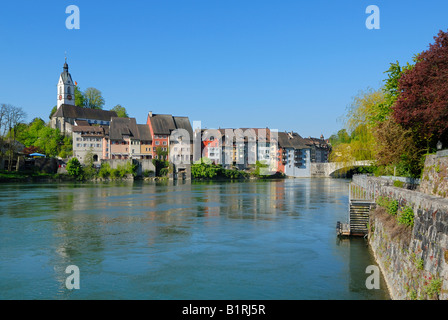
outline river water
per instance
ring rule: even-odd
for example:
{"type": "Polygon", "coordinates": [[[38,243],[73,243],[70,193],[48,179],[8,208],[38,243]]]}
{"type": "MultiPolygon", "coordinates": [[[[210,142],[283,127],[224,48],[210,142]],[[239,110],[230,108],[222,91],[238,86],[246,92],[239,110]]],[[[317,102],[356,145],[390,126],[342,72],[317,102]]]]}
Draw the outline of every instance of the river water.
{"type": "Polygon", "coordinates": [[[258,300],[359,299],[390,299],[382,276],[379,289],[366,289],[367,267],[376,264],[364,239],[337,240],[335,227],[337,221],[346,221],[348,206],[348,181],[335,179],[288,179],[279,181],[162,183],[149,182],[0,184],[0,299],[206,299],[225,300],[254,299],[258,300]],[[69,290],[66,286],[66,278],[78,275],[80,288],[69,290]],[[78,267],[79,273],[66,273],[66,268],[72,265],[78,267]]]}

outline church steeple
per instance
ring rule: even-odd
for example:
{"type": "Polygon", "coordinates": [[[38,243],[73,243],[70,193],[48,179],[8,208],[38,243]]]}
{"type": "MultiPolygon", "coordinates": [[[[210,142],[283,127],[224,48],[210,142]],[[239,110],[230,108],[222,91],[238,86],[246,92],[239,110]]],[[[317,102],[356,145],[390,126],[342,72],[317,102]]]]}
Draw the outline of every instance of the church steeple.
{"type": "Polygon", "coordinates": [[[59,81],[57,87],[57,108],[64,104],[71,105],[75,105],[74,92],[75,94],[74,84],[68,69],[67,59],[65,57],[65,62],[63,68],[63,70],[59,78],[59,81]]]}

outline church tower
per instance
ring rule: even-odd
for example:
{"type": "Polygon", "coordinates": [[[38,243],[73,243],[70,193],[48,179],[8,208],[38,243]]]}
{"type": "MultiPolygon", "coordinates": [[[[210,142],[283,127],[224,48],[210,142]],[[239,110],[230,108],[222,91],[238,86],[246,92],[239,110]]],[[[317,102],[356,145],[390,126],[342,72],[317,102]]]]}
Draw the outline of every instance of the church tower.
{"type": "Polygon", "coordinates": [[[75,105],[75,86],[72,79],[70,74],[68,71],[68,65],[66,61],[65,61],[62,74],[61,73],[57,87],[57,108],[64,104],[69,105],[75,105]]]}

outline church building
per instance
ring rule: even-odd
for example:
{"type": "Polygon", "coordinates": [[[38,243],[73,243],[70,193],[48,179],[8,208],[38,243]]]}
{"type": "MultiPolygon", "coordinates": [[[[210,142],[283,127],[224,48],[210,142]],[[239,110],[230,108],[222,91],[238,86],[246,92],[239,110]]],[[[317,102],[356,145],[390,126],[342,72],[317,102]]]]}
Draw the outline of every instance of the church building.
{"type": "Polygon", "coordinates": [[[63,134],[70,135],[72,134],[74,126],[89,125],[98,125],[109,126],[112,117],[117,117],[116,112],[110,111],[86,108],[75,105],[75,84],[72,79],[71,75],[68,70],[68,65],[65,61],[59,80],[57,87],[57,111],[52,115],[50,123],[51,127],[59,129],[63,134]]]}

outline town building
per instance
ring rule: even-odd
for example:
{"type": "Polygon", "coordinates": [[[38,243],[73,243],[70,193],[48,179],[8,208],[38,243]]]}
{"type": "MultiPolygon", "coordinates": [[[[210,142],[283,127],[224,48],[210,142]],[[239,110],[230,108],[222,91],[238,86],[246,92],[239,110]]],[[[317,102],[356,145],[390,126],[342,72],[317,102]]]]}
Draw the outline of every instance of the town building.
{"type": "Polygon", "coordinates": [[[243,128],[235,129],[231,128],[223,129],[205,129],[201,130],[202,140],[202,157],[206,157],[216,164],[221,164],[225,169],[236,168],[242,170],[247,170],[253,168],[257,161],[268,165],[273,169],[276,165],[276,155],[277,149],[276,144],[277,140],[276,138],[277,134],[271,136],[271,130],[268,128],[243,128]]]}
{"type": "Polygon", "coordinates": [[[305,140],[298,134],[294,132],[278,132],[278,143],[279,147],[278,158],[278,165],[279,171],[290,177],[311,177],[311,147],[307,145],[305,140]]]}
{"type": "Polygon", "coordinates": [[[170,152],[173,153],[171,160],[173,162],[181,161],[190,163],[192,160],[193,131],[188,117],[174,116],[167,114],[155,114],[148,112],[147,122],[152,138],[152,157],[161,160],[169,160],[170,152]]]}
{"type": "Polygon", "coordinates": [[[306,144],[311,147],[311,162],[316,163],[324,163],[329,162],[329,157],[331,150],[330,145],[328,140],[325,140],[323,135],[322,134],[320,138],[315,138],[311,137],[307,138],[304,139],[306,144]]]}
{"type": "Polygon", "coordinates": [[[72,131],[73,141],[73,156],[77,158],[80,162],[85,163],[88,154],[92,154],[94,163],[99,163],[99,160],[104,158],[104,151],[103,147],[106,136],[106,128],[99,126],[81,125],[83,126],[74,126],[72,131]]]}
{"type": "Polygon", "coordinates": [[[142,125],[137,123],[135,118],[128,118],[112,117],[109,130],[109,136],[106,140],[110,151],[110,155],[104,159],[152,159],[152,136],[147,125],[142,125]]]}

